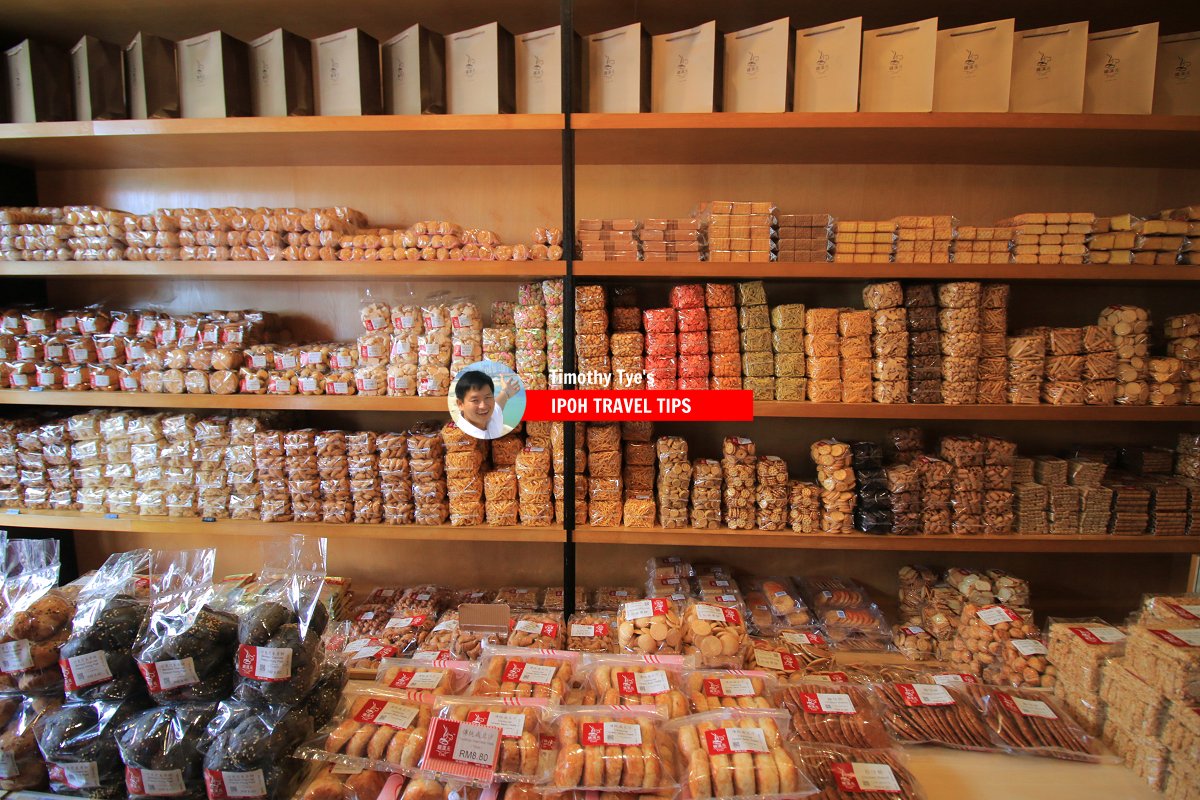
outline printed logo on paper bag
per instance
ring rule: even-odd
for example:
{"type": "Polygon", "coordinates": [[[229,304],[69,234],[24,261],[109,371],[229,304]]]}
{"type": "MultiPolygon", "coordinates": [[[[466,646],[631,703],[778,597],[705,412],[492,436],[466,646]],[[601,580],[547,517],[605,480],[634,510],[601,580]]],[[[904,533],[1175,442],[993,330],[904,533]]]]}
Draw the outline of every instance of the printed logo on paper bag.
{"type": "Polygon", "coordinates": [[[967,53],[963,63],[963,71],[968,75],[973,75],[976,73],[978,66],[978,53],[977,53],[967,48],[967,53]]]}
{"type": "Polygon", "coordinates": [[[682,80],[686,80],[688,76],[688,66],[689,62],[687,57],[682,54],[677,54],[677,62],[675,70],[675,78],[682,80]]]}
{"type": "Polygon", "coordinates": [[[815,73],[819,76],[825,75],[829,69],[829,55],[823,51],[818,50],[814,68],[815,73]]]}
{"type": "Polygon", "coordinates": [[[464,71],[465,76],[469,79],[473,79],[476,74],[475,58],[468,53],[466,60],[464,71]]]}
{"type": "Polygon", "coordinates": [[[1179,55],[1177,64],[1172,71],[1172,75],[1174,79],[1182,82],[1190,79],[1191,75],[1190,70],[1192,62],[1179,55]]]}
{"type": "Polygon", "coordinates": [[[532,76],[535,81],[541,81],[544,76],[544,59],[540,56],[534,55],[534,62],[532,68],[532,76]]]}
{"type": "Polygon", "coordinates": [[[752,78],[757,77],[759,70],[759,65],[760,57],[751,51],[747,55],[747,60],[745,70],[746,75],[752,78]]]}
{"type": "Polygon", "coordinates": [[[207,80],[207,72],[205,63],[201,60],[196,60],[195,65],[194,80],[199,84],[204,84],[207,80]]]}
{"type": "Polygon", "coordinates": [[[897,51],[893,50],[890,55],[888,70],[890,74],[898,74],[902,69],[902,63],[905,56],[897,51]]]}
{"type": "Polygon", "coordinates": [[[1048,56],[1043,52],[1039,51],[1037,60],[1035,63],[1035,74],[1037,78],[1042,79],[1047,78],[1051,71],[1052,56],[1048,56]]]}
{"type": "Polygon", "coordinates": [[[336,58],[331,58],[329,66],[328,76],[331,82],[338,83],[341,77],[340,66],[336,58]]]}
{"type": "Polygon", "coordinates": [[[1111,54],[1106,54],[1106,60],[1103,69],[1104,77],[1110,81],[1119,77],[1119,64],[1121,59],[1115,57],[1111,54]]]}
{"type": "Polygon", "coordinates": [[[604,63],[602,67],[602,77],[608,81],[614,80],[616,68],[616,62],[614,58],[606,54],[604,58],[604,63]]]}

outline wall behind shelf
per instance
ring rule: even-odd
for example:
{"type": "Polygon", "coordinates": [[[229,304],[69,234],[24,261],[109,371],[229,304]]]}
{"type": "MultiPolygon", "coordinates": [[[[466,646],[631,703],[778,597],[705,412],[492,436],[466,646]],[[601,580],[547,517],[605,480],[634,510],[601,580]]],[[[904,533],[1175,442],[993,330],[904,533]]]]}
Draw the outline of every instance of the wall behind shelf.
{"type": "Polygon", "coordinates": [[[439,166],[194,168],[91,170],[43,170],[38,173],[38,202],[44,205],[93,203],[143,214],[159,207],[284,206],[309,207],[347,204],[367,214],[371,226],[405,226],[422,219],[448,219],[469,227],[492,229],[508,243],[528,243],[533,227],[562,224],[560,166],[499,166],[491,167],[446,165],[439,166]]]}
{"type": "Polygon", "coordinates": [[[954,165],[860,165],[852,164],[748,165],[714,163],[710,165],[577,165],[577,213],[579,217],[668,217],[688,215],[699,201],[715,199],[772,200],[783,213],[828,212],[845,219],[883,219],[902,214],[955,214],[963,224],[987,225],[1012,214],[1029,211],[1088,210],[1098,214],[1141,213],[1196,202],[1200,171],[1138,168],[954,165]]]}

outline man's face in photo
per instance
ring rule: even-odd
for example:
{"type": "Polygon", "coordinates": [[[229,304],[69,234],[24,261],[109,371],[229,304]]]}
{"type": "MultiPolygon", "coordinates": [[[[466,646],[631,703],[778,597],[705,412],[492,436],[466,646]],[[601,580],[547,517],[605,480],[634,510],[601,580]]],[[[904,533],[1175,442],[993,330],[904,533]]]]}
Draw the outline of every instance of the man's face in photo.
{"type": "Polygon", "coordinates": [[[458,400],[459,411],[468,422],[480,429],[486,429],[493,413],[495,402],[494,391],[487,386],[480,388],[472,388],[464,396],[462,400],[458,400]]]}

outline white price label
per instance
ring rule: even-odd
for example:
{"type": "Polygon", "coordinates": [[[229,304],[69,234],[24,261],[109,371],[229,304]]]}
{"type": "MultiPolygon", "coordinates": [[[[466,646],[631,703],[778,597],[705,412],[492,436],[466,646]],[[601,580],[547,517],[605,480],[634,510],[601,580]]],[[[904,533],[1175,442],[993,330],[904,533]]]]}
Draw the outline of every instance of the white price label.
{"type": "Polygon", "coordinates": [[[937,685],[945,686],[960,685],[971,683],[978,683],[978,680],[972,675],[961,673],[948,673],[944,674],[933,675],[933,679],[937,685]]]}
{"type": "Polygon", "coordinates": [[[719,681],[720,690],[723,697],[741,697],[754,695],[754,689],[752,681],[748,678],[721,678],[719,681]]]}
{"type": "Polygon", "coordinates": [[[375,698],[370,698],[354,716],[355,721],[371,724],[386,726],[401,730],[409,728],[418,715],[419,708],[396,702],[385,701],[375,698]]]}
{"type": "Polygon", "coordinates": [[[221,777],[224,784],[226,793],[229,798],[260,798],[268,796],[264,776],[260,769],[248,772],[221,771],[221,777]]]}
{"type": "Polygon", "coordinates": [[[1044,655],[1048,652],[1046,647],[1042,642],[1031,639],[1015,639],[1010,641],[1014,649],[1024,656],[1044,655]]]}
{"type": "Polygon", "coordinates": [[[1122,641],[1126,638],[1125,634],[1115,627],[1103,625],[1084,625],[1069,628],[1074,634],[1089,644],[1110,644],[1122,641]]]}
{"type": "Polygon", "coordinates": [[[498,743],[502,732],[499,728],[469,724],[464,724],[459,726],[452,756],[452,760],[476,764],[486,767],[493,766],[498,743]]]}
{"type": "Polygon", "coordinates": [[[12,752],[8,750],[0,750],[0,778],[6,779],[10,779],[18,777],[19,771],[15,758],[12,752]]]}
{"type": "Polygon", "coordinates": [[[155,662],[154,666],[158,675],[159,687],[164,691],[194,684],[199,682],[192,657],[179,660],[171,660],[155,662]]]}
{"type": "Polygon", "coordinates": [[[60,662],[62,666],[66,685],[69,691],[111,681],[113,677],[104,651],[94,651],[82,655],[71,657],[60,662]]]}
{"type": "Polygon", "coordinates": [[[516,623],[513,630],[536,635],[540,635],[542,631],[542,623],[529,620],[521,620],[516,623]]]}
{"type": "Polygon", "coordinates": [[[439,686],[446,674],[444,670],[416,671],[399,671],[389,684],[392,688],[399,688],[433,690],[439,686]]]}
{"type": "Polygon", "coordinates": [[[1017,697],[1013,697],[1012,699],[1018,710],[1025,716],[1030,716],[1048,719],[1057,719],[1057,715],[1050,707],[1047,703],[1039,700],[1030,700],[1017,697]]]}
{"type": "Polygon", "coordinates": [[[839,788],[849,792],[867,792],[900,793],[901,788],[891,767],[885,764],[854,762],[839,762],[831,765],[831,770],[839,788]]]}
{"type": "Polygon", "coordinates": [[[723,623],[727,623],[727,613],[732,610],[716,606],[705,604],[697,604],[695,611],[697,618],[702,620],[723,623]]]}
{"type": "Polygon", "coordinates": [[[645,672],[617,672],[617,679],[618,688],[621,694],[626,696],[639,695],[658,695],[667,693],[672,689],[666,672],[662,670],[654,670],[645,672]]]}
{"type": "Polygon", "coordinates": [[[452,619],[439,622],[432,630],[435,632],[449,630],[457,630],[458,626],[458,619],[452,619]]]}
{"type": "Polygon", "coordinates": [[[469,714],[466,720],[469,723],[487,726],[500,729],[504,738],[519,738],[523,734],[526,719],[523,714],[494,712],[474,712],[469,714]]]}
{"type": "Polygon", "coordinates": [[[725,728],[725,732],[728,738],[730,750],[735,753],[744,753],[749,752],[766,753],[770,752],[766,740],[764,731],[757,728],[725,728]]]}
{"type": "Polygon", "coordinates": [[[552,683],[557,668],[552,666],[532,664],[514,661],[509,663],[505,673],[505,678],[507,682],[540,684],[547,685],[552,683]]]}
{"type": "Polygon", "coordinates": [[[34,666],[30,651],[30,644],[28,640],[22,639],[0,644],[0,672],[7,673],[14,673],[29,670],[34,666]]]}
{"type": "Polygon", "coordinates": [[[821,645],[825,643],[823,638],[818,633],[796,632],[787,631],[782,634],[782,638],[787,642],[791,644],[804,645],[821,645]]]}
{"type": "Polygon", "coordinates": [[[594,638],[597,634],[595,625],[583,625],[573,623],[570,627],[570,637],[577,638],[594,638]]]}
{"type": "Polygon", "coordinates": [[[949,706],[955,704],[955,700],[944,686],[937,684],[933,685],[923,684],[895,684],[905,704],[911,707],[936,706],[949,706]]]}
{"type": "Polygon", "coordinates": [[[849,694],[835,693],[815,693],[821,711],[826,713],[845,714],[856,714],[856,709],[849,694]]]}
{"type": "Polygon", "coordinates": [[[642,745],[641,727],[635,724],[616,722],[606,722],[602,724],[603,743],[607,745],[626,746],[638,746],[642,745]]]}
{"type": "Polygon", "coordinates": [[[979,619],[989,626],[994,626],[1003,623],[1007,623],[1019,621],[1019,617],[1004,606],[990,606],[978,610],[976,614],[979,619]]]}
{"type": "Polygon", "coordinates": [[[271,681],[279,681],[289,679],[292,673],[292,650],[288,648],[276,648],[241,645],[238,652],[238,672],[244,677],[256,680],[271,681]]]}
{"type": "Polygon", "coordinates": [[[186,790],[181,770],[157,770],[141,769],[140,774],[142,785],[144,789],[143,794],[154,796],[171,796],[184,794],[186,790]]]}
{"type": "Polygon", "coordinates": [[[51,781],[57,780],[72,789],[100,788],[100,782],[97,762],[49,762],[51,781]]]}

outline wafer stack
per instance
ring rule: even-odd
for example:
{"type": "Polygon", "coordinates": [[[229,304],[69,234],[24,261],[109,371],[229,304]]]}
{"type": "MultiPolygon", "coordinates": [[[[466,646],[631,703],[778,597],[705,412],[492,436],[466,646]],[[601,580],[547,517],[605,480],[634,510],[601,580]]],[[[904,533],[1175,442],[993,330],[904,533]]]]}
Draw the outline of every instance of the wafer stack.
{"type": "Polygon", "coordinates": [[[893,220],[897,226],[897,235],[895,263],[951,263],[954,250],[957,221],[953,216],[946,215],[938,216],[905,216],[897,217],[893,220]]]}
{"type": "Polygon", "coordinates": [[[893,220],[879,221],[864,221],[848,220],[838,222],[836,228],[834,261],[845,263],[888,263],[893,261],[896,250],[897,223],[893,220]]]}
{"type": "Polygon", "coordinates": [[[637,220],[625,218],[623,219],[580,219],[577,234],[579,243],[580,259],[587,261],[642,261],[642,249],[639,232],[641,226],[637,220]]]}
{"type": "Polygon", "coordinates": [[[952,256],[954,263],[987,264],[1005,264],[1010,262],[1011,256],[1010,250],[1013,231],[1011,227],[989,226],[958,226],[952,256]]]}
{"type": "Polygon", "coordinates": [[[1090,405],[1112,405],[1115,401],[1117,386],[1117,356],[1113,336],[1110,331],[1098,325],[1091,325],[1083,327],[1083,348],[1084,356],[1083,381],[1084,403],[1090,405]]]}
{"type": "Polygon", "coordinates": [[[1112,535],[1143,535],[1148,531],[1150,492],[1145,487],[1127,480],[1116,479],[1106,483],[1107,487],[1113,490],[1112,514],[1109,531],[1112,535]]]}
{"type": "Polygon", "coordinates": [[[1197,243],[1200,238],[1200,205],[1193,205],[1162,211],[1159,218],[1187,222],[1186,239],[1179,257],[1179,263],[1185,265],[1200,265],[1200,247],[1197,243]]]}
{"type": "Polygon", "coordinates": [[[702,227],[699,221],[693,218],[666,219],[662,218],[652,218],[643,220],[640,235],[643,261],[703,261],[707,259],[707,247],[702,227]]]}
{"type": "Polygon", "coordinates": [[[1015,483],[1014,490],[1015,524],[1018,532],[1024,534],[1046,534],[1049,528],[1048,523],[1047,510],[1048,492],[1047,487],[1037,483],[1015,483]]]}
{"type": "Polygon", "coordinates": [[[1007,381],[1006,368],[1007,344],[1006,340],[1008,313],[1009,289],[1008,284],[984,284],[981,294],[979,383],[976,402],[983,404],[1003,404],[1006,400],[1007,381]]]}
{"type": "Polygon", "coordinates": [[[1013,231],[1012,246],[1013,262],[1023,264],[1083,264],[1088,253],[1087,238],[1093,231],[1095,216],[1092,212],[1037,212],[1022,214],[997,222],[997,227],[1011,227],[1013,231]]]}
{"type": "Polygon", "coordinates": [[[783,262],[811,263],[832,261],[834,244],[834,218],[828,214],[781,214],[777,216],[778,222],[777,260],[783,262]]]}
{"type": "Polygon", "coordinates": [[[1129,213],[1108,217],[1099,217],[1094,220],[1091,234],[1088,238],[1088,262],[1096,264],[1133,264],[1133,251],[1137,242],[1137,235],[1132,228],[1137,218],[1129,213]]]}
{"type": "Polygon", "coordinates": [[[942,361],[937,303],[933,285],[927,284],[904,286],[904,304],[906,309],[908,330],[909,402],[913,403],[930,404],[942,402],[942,361]]]}
{"type": "Polygon", "coordinates": [[[1170,219],[1146,219],[1134,221],[1133,230],[1137,236],[1132,259],[1133,264],[1166,266],[1177,264],[1181,253],[1188,240],[1187,235],[1192,224],[1186,220],[1170,219]]]}
{"type": "Polygon", "coordinates": [[[717,262],[767,262],[775,260],[776,248],[777,220],[775,216],[776,207],[771,201],[712,201],[701,206],[702,215],[707,213],[707,234],[709,253],[709,260],[717,262]]]}

